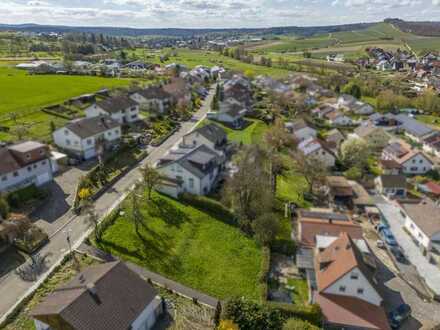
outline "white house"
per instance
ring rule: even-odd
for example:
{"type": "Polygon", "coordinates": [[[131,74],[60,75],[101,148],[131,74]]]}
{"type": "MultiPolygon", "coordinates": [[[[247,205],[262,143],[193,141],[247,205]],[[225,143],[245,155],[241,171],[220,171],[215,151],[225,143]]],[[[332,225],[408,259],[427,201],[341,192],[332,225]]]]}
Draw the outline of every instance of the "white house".
{"type": "Polygon", "coordinates": [[[375,180],[375,187],[377,192],[390,198],[406,198],[407,189],[406,176],[397,174],[394,175],[390,174],[391,175],[383,174],[385,175],[378,176],[375,180]]]}
{"type": "Polygon", "coordinates": [[[167,93],[163,88],[157,87],[147,87],[149,88],[139,90],[131,94],[130,98],[139,104],[139,105],[147,107],[150,111],[156,111],[160,114],[163,114],[167,112],[171,106],[173,102],[173,98],[171,94],[167,93]]]}
{"type": "Polygon", "coordinates": [[[96,157],[99,153],[116,145],[119,143],[121,136],[121,124],[110,117],[101,115],[97,117],[79,119],[70,122],[65,126],[56,130],[53,134],[54,142],[60,150],[71,156],[86,160],[96,157]]]}
{"type": "Polygon", "coordinates": [[[0,192],[12,191],[32,184],[39,186],[51,181],[53,177],[49,148],[45,145],[38,142],[28,141],[10,146],[0,147],[0,192]]]}
{"type": "MultiPolygon", "coordinates": [[[[156,165],[158,171],[166,178],[179,183],[179,188],[181,191],[197,195],[204,195],[209,193],[212,189],[222,166],[222,161],[220,156],[214,151],[203,144],[195,148],[183,148],[173,149],[159,161],[156,165]]],[[[163,190],[159,186],[159,191],[163,190]]]]}
{"type": "Polygon", "coordinates": [[[440,207],[435,204],[432,200],[425,198],[426,199],[413,201],[406,200],[399,203],[405,217],[405,222],[404,226],[421,248],[427,252],[431,251],[433,244],[440,244],[440,207]]]}
{"type": "Polygon", "coordinates": [[[224,150],[227,144],[227,135],[224,129],[217,125],[213,123],[196,128],[192,131],[184,136],[182,139],[181,147],[187,147],[194,148],[203,145],[207,146],[210,149],[217,152],[220,156],[224,156],[224,150]]]}
{"type": "Polygon", "coordinates": [[[87,117],[90,118],[96,117],[102,115],[107,115],[121,124],[126,124],[135,122],[139,120],[139,104],[130,98],[125,96],[115,96],[113,97],[109,97],[97,102],[86,108],[85,112],[87,117]]]}
{"type": "Polygon", "coordinates": [[[312,157],[320,161],[324,164],[329,167],[333,167],[335,164],[336,158],[331,150],[326,146],[324,142],[316,138],[311,137],[299,143],[298,150],[302,152],[304,156],[308,157],[312,157]]]}
{"type": "Polygon", "coordinates": [[[285,124],[286,129],[291,133],[292,133],[297,141],[303,141],[311,137],[316,137],[317,135],[317,131],[313,128],[308,125],[303,119],[301,119],[294,122],[290,122],[285,124]]]}
{"type": "Polygon", "coordinates": [[[433,163],[422,151],[415,149],[410,149],[410,147],[404,143],[400,142],[393,142],[384,149],[382,153],[382,160],[393,160],[397,162],[401,167],[402,173],[407,174],[423,174],[429,172],[433,167],[433,163]]]}
{"type": "Polygon", "coordinates": [[[162,302],[155,288],[121,261],[116,261],[88,267],[66,284],[56,289],[47,296],[36,306],[32,310],[30,314],[33,318],[36,330],[61,330],[65,329],[86,330],[126,329],[139,330],[148,330],[152,329],[163,310],[162,302]]]}
{"type": "Polygon", "coordinates": [[[337,110],[334,110],[324,115],[324,118],[328,121],[330,125],[337,126],[349,126],[353,124],[353,120],[351,118],[337,110]]]}
{"type": "Polygon", "coordinates": [[[316,293],[313,300],[320,305],[324,319],[324,328],[333,327],[351,329],[370,329],[385,330],[389,329],[386,313],[382,306],[383,302],[375,275],[375,264],[370,260],[374,260],[372,253],[367,246],[367,251],[361,250],[348,234],[344,232],[325,249],[316,251],[315,258],[316,293]]]}
{"type": "Polygon", "coordinates": [[[428,153],[440,158],[440,134],[433,134],[433,135],[423,140],[423,150],[428,153]]]}
{"type": "Polygon", "coordinates": [[[339,96],[337,100],[337,105],[339,109],[343,108],[347,109],[347,110],[351,108],[351,106],[357,102],[358,100],[353,96],[349,94],[343,94],[339,96]]]}

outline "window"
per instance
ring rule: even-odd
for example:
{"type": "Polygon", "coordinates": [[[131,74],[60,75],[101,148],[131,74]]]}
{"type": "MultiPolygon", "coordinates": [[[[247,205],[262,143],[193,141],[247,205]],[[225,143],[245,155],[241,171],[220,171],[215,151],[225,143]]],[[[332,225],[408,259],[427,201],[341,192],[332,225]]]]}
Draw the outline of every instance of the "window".
{"type": "Polygon", "coordinates": [[[7,181],[7,176],[6,175],[2,177],[2,181],[7,181]]]}
{"type": "Polygon", "coordinates": [[[90,139],[88,139],[87,142],[88,145],[91,145],[92,144],[92,140],[90,139]]]}
{"type": "Polygon", "coordinates": [[[416,167],[412,167],[411,166],[410,171],[416,171],[419,169],[416,167]]]}
{"type": "Polygon", "coordinates": [[[416,160],[414,159],[413,158],[412,163],[416,163],[416,160]]]}
{"type": "Polygon", "coordinates": [[[423,163],[423,159],[420,159],[419,162],[421,165],[423,163]]]}
{"type": "Polygon", "coordinates": [[[135,114],[131,116],[132,119],[136,119],[137,118],[137,114],[135,114]]]}
{"type": "Polygon", "coordinates": [[[357,273],[351,273],[350,278],[354,280],[357,280],[359,276],[358,275],[357,273]]]}
{"type": "Polygon", "coordinates": [[[30,154],[26,154],[26,159],[30,159],[31,157],[31,155],[30,154]]]}
{"type": "Polygon", "coordinates": [[[340,286],[339,288],[339,292],[345,292],[346,291],[346,287],[344,286],[340,286]]]}
{"type": "Polygon", "coordinates": [[[42,161],[42,165],[46,165],[46,161],[42,161]]]}
{"type": "Polygon", "coordinates": [[[42,149],[40,149],[39,154],[42,155],[44,154],[44,150],[42,149]]]}
{"type": "Polygon", "coordinates": [[[30,173],[32,171],[32,167],[30,166],[28,166],[27,169],[30,173]]]}
{"type": "Polygon", "coordinates": [[[364,293],[364,289],[362,288],[358,288],[357,291],[358,294],[361,295],[364,293]]]}
{"type": "Polygon", "coordinates": [[[14,172],[13,175],[14,177],[18,177],[19,175],[19,173],[18,172],[14,172]]]}
{"type": "Polygon", "coordinates": [[[71,141],[68,139],[66,139],[66,145],[71,145],[71,141]]]}
{"type": "Polygon", "coordinates": [[[111,136],[112,134],[112,132],[110,131],[106,133],[108,134],[106,135],[111,136]]]}
{"type": "Polygon", "coordinates": [[[69,131],[68,130],[64,130],[64,134],[67,135],[69,135],[69,131]]]}
{"type": "Polygon", "coordinates": [[[189,188],[193,189],[194,187],[194,180],[195,179],[191,178],[189,180],[189,188]]]}
{"type": "Polygon", "coordinates": [[[35,170],[37,168],[37,164],[34,164],[33,167],[35,170]]]}

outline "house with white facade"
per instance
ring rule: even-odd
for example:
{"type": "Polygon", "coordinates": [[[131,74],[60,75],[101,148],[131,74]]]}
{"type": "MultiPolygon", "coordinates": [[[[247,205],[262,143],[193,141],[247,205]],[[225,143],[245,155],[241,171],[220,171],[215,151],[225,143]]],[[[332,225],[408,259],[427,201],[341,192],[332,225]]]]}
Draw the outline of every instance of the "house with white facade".
{"type": "Polygon", "coordinates": [[[405,217],[405,222],[404,226],[423,251],[429,253],[434,249],[438,249],[440,246],[440,207],[428,197],[421,200],[406,200],[399,202],[402,212],[405,217]]]}
{"type": "Polygon", "coordinates": [[[60,150],[73,157],[86,160],[96,157],[101,153],[119,144],[121,136],[121,124],[109,116],[100,116],[95,117],[78,119],[70,122],[63,127],[56,130],[53,134],[54,142],[60,150]]]}
{"type": "Polygon", "coordinates": [[[298,141],[303,141],[311,137],[317,138],[317,130],[313,128],[309,125],[302,119],[300,119],[294,122],[289,122],[285,124],[285,126],[288,132],[294,135],[295,139],[298,141]]]}
{"type": "Polygon", "coordinates": [[[325,142],[320,140],[316,138],[311,137],[301,142],[300,142],[297,148],[304,156],[313,158],[318,160],[324,164],[328,167],[332,167],[335,165],[336,157],[331,150],[327,147],[325,142]]]}
{"type": "Polygon", "coordinates": [[[428,137],[423,140],[423,150],[429,154],[433,155],[440,158],[440,133],[435,133],[428,137]]]}
{"type": "MultiPolygon", "coordinates": [[[[176,187],[180,193],[186,192],[197,195],[206,195],[212,190],[216,181],[217,177],[221,170],[223,158],[204,144],[194,148],[183,148],[171,149],[164,157],[160,159],[156,165],[157,170],[162,176],[178,183],[176,187]]],[[[164,192],[160,186],[158,190],[164,192]]],[[[171,195],[178,195],[178,193],[174,193],[171,195]]]]}
{"type": "Polygon", "coordinates": [[[353,125],[353,120],[349,117],[343,113],[337,110],[335,110],[325,114],[324,117],[328,122],[330,125],[335,126],[349,126],[353,125]]]}
{"type": "Polygon", "coordinates": [[[227,144],[227,136],[226,132],[223,128],[218,125],[212,123],[197,128],[185,135],[182,139],[181,146],[184,147],[194,148],[203,145],[207,146],[210,149],[217,152],[220,156],[224,156],[224,151],[227,144]]]}
{"type": "Polygon", "coordinates": [[[86,116],[89,118],[97,117],[101,115],[108,115],[113,119],[121,124],[127,124],[135,122],[139,120],[139,104],[130,98],[125,96],[119,96],[109,97],[95,103],[85,109],[86,116]]]}
{"type": "Polygon", "coordinates": [[[405,114],[400,114],[395,116],[395,120],[396,120],[400,123],[399,130],[402,130],[407,137],[414,141],[418,143],[423,143],[423,140],[427,138],[436,132],[435,130],[423,123],[405,114]]]}
{"type": "Polygon", "coordinates": [[[390,329],[385,311],[383,307],[383,300],[378,287],[378,282],[375,276],[375,265],[372,251],[362,251],[351,237],[344,232],[325,249],[316,251],[315,258],[316,291],[313,298],[314,302],[320,305],[323,314],[324,328],[363,329],[370,329],[385,330],[390,329]]]}
{"type": "Polygon", "coordinates": [[[52,180],[53,174],[48,146],[34,141],[28,141],[8,146],[0,146],[0,192],[10,192],[26,186],[34,184],[40,186],[52,180]]]}
{"type": "Polygon", "coordinates": [[[65,285],[59,287],[42,299],[40,303],[31,310],[30,314],[34,320],[35,328],[39,330],[62,330],[66,329],[85,330],[129,329],[136,330],[152,330],[157,320],[163,311],[162,302],[155,288],[121,261],[116,261],[90,266],[81,272],[65,285]]]}
{"type": "Polygon", "coordinates": [[[407,184],[405,175],[395,174],[389,174],[391,175],[383,174],[385,175],[378,176],[375,180],[375,188],[378,193],[388,197],[389,198],[405,198],[407,193],[407,184]]]}
{"type": "Polygon", "coordinates": [[[382,152],[382,160],[393,160],[401,166],[401,170],[403,174],[423,174],[429,172],[433,167],[433,163],[421,150],[413,149],[407,144],[402,141],[397,141],[389,144],[382,152]]]}
{"type": "Polygon", "coordinates": [[[134,92],[130,95],[130,98],[140,105],[146,107],[149,111],[156,112],[160,114],[164,114],[169,110],[173,103],[173,96],[160,87],[153,86],[147,88],[138,90],[134,92]]]}
{"type": "Polygon", "coordinates": [[[350,134],[350,137],[358,138],[363,140],[370,146],[374,149],[378,150],[382,149],[387,145],[391,138],[391,135],[385,130],[381,127],[376,126],[370,122],[367,121],[356,128],[352,134],[350,134]]]}

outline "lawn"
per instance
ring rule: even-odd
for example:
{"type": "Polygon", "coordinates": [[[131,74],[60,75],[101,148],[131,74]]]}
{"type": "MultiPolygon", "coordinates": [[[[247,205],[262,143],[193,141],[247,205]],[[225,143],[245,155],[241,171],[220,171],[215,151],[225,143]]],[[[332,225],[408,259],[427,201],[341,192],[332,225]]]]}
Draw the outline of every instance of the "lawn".
{"type": "Polygon", "coordinates": [[[230,141],[247,145],[250,144],[257,144],[261,142],[264,134],[269,127],[263,121],[256,119],[245,118],[248,123],[246,127],[242,130],[238,130],[232,129],[218,122],[215,122],[210,120],[206,120],[201,123],[202,126],[210,123],[214,123],[222,128],[226,131],[229,142],[230,141]]]}
{"type": "MultiPolygon", "coordinates": [[[[79,273],[74,266],[73,259],[68,259],[67,261],[63,262],[61,266],[55,270],[41,286],[37,289],[28,302],[24,303],[17,313],[11,317],[7,323],[0,326],[0,330],[34,330],[35,328],[33,320],[27,314],[46,296],[56,288],[67,282],[79,273]]],[[[82,271],[85,267],[98,263],[95,259],[80,255],[76,255],[79,267],[82,271]]]]}
{"type": "Polygon", "coordinates": [[[147,202],[144,198],[140,206],[144,224],[140,226],[139,236],[135,231],[135,227],[131,219],[131,210],[129,201],[124,202],[123,208],[125,212],[118,216],[113,224],[103,233],[102,242],[98,245],[113,254],[138,264],[183,284],[221,299],[225,299],[232,296],[243,296],[253,299],[258,299],[260,290],[258,280],[261,262],[261,250],[254,240],[245,236],[239,229],[229,224],[230,219],[221,218],[201,211],[189,205],[185,205],[165,196],[154,194],[153,201],[147,202]]]}
{"type": "Polygon", "coordinates": [[[11,112],[23,113],[31,112],[45,106],[62,102],[69,98],[97,91],[103,88],[110,88],[124,86],[128,86],[130,79],[118,79],[98,77],[84,76],[46,75],[28,75],[26,71],[19,70],[12,67],[4,66],[0,66],[0,89],[3,91],[0,94],[0,120],[6,115],[11,112]]]}
{"type": "Polygon", "coordinates": [[[432,128],[439,129],[440,127],[440,117],[431,115],[419,115],[415,118],[418,120],[428,125],[434,127],[432,128]]]}
{"type": "Polygon", "coordinates": [[[277,197],[280,201],[285,202],[293,202],[300,207],[310,207],[309,202],[305,201],[304,197],[304,193],[308,192],[308,187],[307,183],[303,177],[297,173],[292,170],[278,177],[277,186],[277,197]]]}
{"type": "Polygon", "coordinates": [[[308,285],[306,280],[302,279],[288,279],[288,286],[295,287],[292,291],[293,300],[292,298],[294,304],[299,305],[307,305],[308,301],[308,285]]]}

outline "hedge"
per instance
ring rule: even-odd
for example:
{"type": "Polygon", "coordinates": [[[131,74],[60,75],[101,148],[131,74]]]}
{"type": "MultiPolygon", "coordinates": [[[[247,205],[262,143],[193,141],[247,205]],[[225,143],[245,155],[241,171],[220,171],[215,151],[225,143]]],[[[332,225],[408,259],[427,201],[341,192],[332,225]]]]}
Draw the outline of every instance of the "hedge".
{"type": "Polygon", "coordinates": [[[267,300],[268,295],[269,291],[268,286],[269,272],[270,274],[271,252],[269,248],[270,247],[265,246],[262,249],[262,254],[261,267],[259,275],[259,281],[261,285],[261,293],[260,299],[262,303],[266,302],[267,300]]]}

